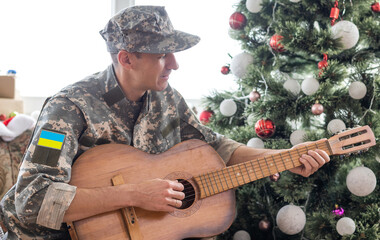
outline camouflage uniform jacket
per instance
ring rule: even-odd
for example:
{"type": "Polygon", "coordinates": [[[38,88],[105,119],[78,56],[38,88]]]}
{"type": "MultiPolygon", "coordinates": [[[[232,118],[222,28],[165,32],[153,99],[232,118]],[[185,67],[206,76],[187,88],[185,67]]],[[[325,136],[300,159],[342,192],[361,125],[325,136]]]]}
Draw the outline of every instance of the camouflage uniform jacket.
{"type": "Polygon", "coordinates": [[[104,71],[93,75],[64,89],[47,101],[41,114],[31,141],[22,163],[17,183],[4,197],[0,205],[3,219],[9,231],[8,239],[70,239],[65,226],[62,222],[64,214],[75,195],[76,187],[68,184],[71,174],[71,169],[74,159],[86,150],[94,146],[107,143],[121,143],[131,145],[147,153],[156,154],[164,152],[179,142],[194,138],[204,140],[214,147],[224,160],[228,161],[232,153],[240,144],[226,138],[213,132],[208,128],[200,124],[179,93],[169,86],[162,92],[147,91],[141,103],[132,102],[125,98],[119,86],[112,65],[104,71]],[[61,150],[50,150],[42,147],[37,144],[44,130],[52,131],[65,136],[61,150]]]}

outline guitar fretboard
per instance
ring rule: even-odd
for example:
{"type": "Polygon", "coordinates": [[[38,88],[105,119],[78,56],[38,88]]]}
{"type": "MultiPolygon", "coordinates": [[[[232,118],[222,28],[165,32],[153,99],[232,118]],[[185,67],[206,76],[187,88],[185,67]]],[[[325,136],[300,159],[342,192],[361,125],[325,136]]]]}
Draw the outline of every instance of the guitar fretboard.
{"type": "Polygon", "coordinates": [[[243,185],[268,176],[302,165],[299,159],[301,155],[305,154],[310,150],[320,149],[325,151],[330,155],[332,154],[327,140],[323,141],[319,141],[314,143],[278,153],[242,163],[231,166],[215,171],[200,175],[194,178],[200,189],[200,199],[205,198],[243,185]]]}

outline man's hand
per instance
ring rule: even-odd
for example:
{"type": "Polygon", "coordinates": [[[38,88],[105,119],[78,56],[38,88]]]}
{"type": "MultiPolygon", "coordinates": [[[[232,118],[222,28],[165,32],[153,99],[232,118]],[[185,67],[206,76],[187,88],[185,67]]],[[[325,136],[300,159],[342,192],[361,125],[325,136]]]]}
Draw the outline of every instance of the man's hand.
{"type": "MultiPolygon", "coordinates": [[[[329,156],[325,151],[317,149],[318,150],[310,150],[305,154],[302,155],[299,160],[303,165],[297,167],[289,170],[290,171],[305,177],[309,177],[311,175],[315,172],[326,163],[330,161],[330,157],[329,156]]],[[[299,146],[301,145],[296,145],[299,146]]]]}
{"type": "Polygon", "coordinates": [[[153,179],[135,185],[136,197],[137,197],[133,205],[147,210],[154,211],[166,211],[168,212],[173,211],[182,206],[182,201],[185,197],[185,195],[182,191],[184,190],[184,185],[176,181],[167,180],[159,179],[153,179]]]}

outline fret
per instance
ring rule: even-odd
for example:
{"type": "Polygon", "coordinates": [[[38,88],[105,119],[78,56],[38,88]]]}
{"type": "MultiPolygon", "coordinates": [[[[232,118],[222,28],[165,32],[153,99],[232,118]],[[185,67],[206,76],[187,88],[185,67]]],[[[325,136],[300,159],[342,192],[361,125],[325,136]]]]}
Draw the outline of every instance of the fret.
{"type": "Polygon", "coordinates": [[[249,171],[246,164],[248,163],[246,162],[245,161],[244,165],[246,169],[249,180],[249,182],[252,182],[249,171]]]}
{"type": "Polygon", "coordinates": [[[281,159],[284,166],[284,169],[288,169],[287,168],[285,164],[284,160],[281,154],[281,153],[280,151],[279,155],[281,159]]]}
{"type": "Polygon", "coordinates": [[[261,167],[260,160],[259,158],[258,161],[257,160],[261,173],[262,173],[262,177],[265,177],[265,175],[261,167]]]}
{"type": "Polygon", "coordinates": [[[238,178],[237,179],[238,173],[237,175],[235,169],[236,165],[233,165],[232,169],[234,170],[234,174],[237,181],[238,186],[240,186],[240,184],[238,178]]]}
{"type": "Polygon", "coordinates": [[[277,172],[280,172],[277,166],[276,161],[274,157],[274,155],[272,155],[273,162],[276,168],[277,172]]]}
{"type": "MultiPolygon", "coordinates": [[[[203,175],[205,180],[205,184],[209,192],[209,196],[211,196],[212,195],[209,187],[207,183],[207,181],[204,173],[203,175]]],[[[205,192],[206,196],[207,196],[206,190],[205,192]]],[[[202,175],[201,174],[201,176],[202,176],[202,175]]]]}
{"type": "Polygon", "coordinates": [[[253,161],[250,161],[251,165],[255,175],[257,181],[257,179],[259,179],[257,176],[256,171],[253,164],[253,161]]]}
{"type": "MultiPolygon", "coordinates": [[[[227,187],[227,189],[230,189],[230,187],[229,187],[227,179],[223,171],[226,169],[222,169],[222,174],[225,180],[227,187]]],[[[227,169],[227,171],[228,171],[228,170],[227,169]]]]}
{"type": "Polygon", "coordinates": [[[293,165],[293,167],[296,167],[293,161],[292,157],[290,153],[290,151],[287,151],[290,157],[290,159],[293,165]]]}
{"type": "Polygon", "coordinates": [[[231,168],[229,169],[227,170],[229,171],[227,171],[231,181],[233,187],[235,187],[233,183],[232,176],[231,178],[230,171],[229,170],[233,169],[231,168]]]}
{"type": "Polygon", "coordinates": [[[212,181],[209,175],[211,174],[209,173],[207,173],[209,180],[209,181],[211,185],[212,191],[213,189],[213,194],[215,194],[215,191],[213,187],[212,181]]]}
{"type": "Polygon", "coordinates": [[[219,190],[216,178],[215,177],[215,173],[211,173],[215,183],[215,185],[217,189],[217,193],[222,192],[220,191],[219,190]]]}
{"type": "Polygon", "coordinates": [[[219,172],[221,171],[217,171],[217,173],[222,189],[222,191],[225,191],[223,185],[223,183],[220,177],[219,172]]]}
{"type": "Polygon", "coordinates": [[[246,181],[244,179],[244,175],[241,170],[240,166],[241,164],[236,165],[238,166],[240,173],[242,177],[243,182],[245,185],[246,181]]]}
{"type": "Polygon", "coordinates": [[[264,156],[264,160],[266,164],[268,169],[269,175],[271,175],[271,170],[265,157],[264,156]]]}

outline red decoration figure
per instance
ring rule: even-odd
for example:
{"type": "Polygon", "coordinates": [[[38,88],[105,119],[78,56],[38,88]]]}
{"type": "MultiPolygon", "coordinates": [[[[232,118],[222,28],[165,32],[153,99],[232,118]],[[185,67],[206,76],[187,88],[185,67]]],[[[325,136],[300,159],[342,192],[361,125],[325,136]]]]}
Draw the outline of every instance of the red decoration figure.
{"type": "Polygon", "coordinates": [[[230,16],[229,21],[230,27],[235,30],[239,30],[243,28],[245,26],[246,22],[246,16],[239,12],[235,12],[230,16]]]}
{"type": "Polygon", "coordinates": [[[376,2],[372,4],[371,7],[371,8],[373,12],[378,13],[380,12],[380,3],[378,2],[376,2]]]}
{"type": "Polygon", "coordinates": [[[199,119],[202,124],[207,125],[205,124],[209,123],[210,119],[213,114],[213,112],[208,110],[204,110],[206,111],[202,111],[199,116],[199,119]]]}
{"type": "Polygon", "coordinates": [[[328,65],[327,58],[328,60],[327,54],[323,54],[323,60],[318,63],[318,68],[322,70],[319,72],[319,76],[321,76],[323,72],[323,69],[327,67],[328,65]]]}
{"type": "Polygon", "coordinates": [[[255,131],[256,133],[259,137],[264,139],[270,137],[274,134],[275,130],[275,126],[272,120],[268,119],[262,119],[258,121],[257,121],[255,125],[255,131]]]}
{"type": "Polygon", "coordinates": [[[230,72],[230,68],[227,66],[223,66],[221,69],[221,73],[225,75],[226,75],[230,72]]]}
{"type": "Polygon", "coordinates": [[[332,18],[331,21],[331,25],[332,27],[335,23],[336,19],[338,19],[339,16],[338,1],[339,0],[336,0],[334,6],[331,10],[330,14],[330,18],[332,18]]]}
{"type": "Polygon", "coordinates": [[[281,52],[285,51],[284,46],[284,45],[279,42],[283,39],[283,36],[276,34],[274,35],[270,38],[270,43],[269,43],[272,49],[277,52],[281,52]]]}
{"type": "Polygon", "coordinates": [[[344,209],[340,207],[336,204],[335,205],[335,209],[331,212],[336,216],[340,216],[344,215],[344,209]]]}

